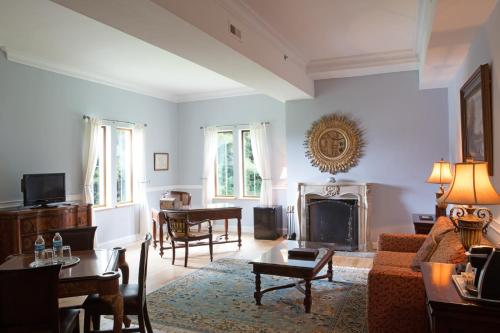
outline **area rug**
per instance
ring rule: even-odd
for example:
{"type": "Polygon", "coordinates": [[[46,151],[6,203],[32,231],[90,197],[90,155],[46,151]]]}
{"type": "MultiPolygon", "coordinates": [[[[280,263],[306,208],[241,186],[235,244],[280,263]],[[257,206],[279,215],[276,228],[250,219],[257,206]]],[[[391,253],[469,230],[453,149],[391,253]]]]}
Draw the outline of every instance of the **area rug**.
{"type": "MultiPolygon", "coordinates": [[[[148,295],[148,311],[156,332],[214,332],[306,332],[363,333],[367,332],[366,317],[366,282],[368,269],[359,269],[334,266],[334,282],[323,280],[312,281],[313,304],[311,314],[304,313],[303,294],[293,288],[269,292],[263,295],[262,306],[256,306],[253,299],[254,285],[254,275],[247,261],[238,259],[221,259],[199,270],[176,280],[148,295]]],[[[262,275],[262,287],[266,288],[291,282],[292,279],[262,275]]]]}

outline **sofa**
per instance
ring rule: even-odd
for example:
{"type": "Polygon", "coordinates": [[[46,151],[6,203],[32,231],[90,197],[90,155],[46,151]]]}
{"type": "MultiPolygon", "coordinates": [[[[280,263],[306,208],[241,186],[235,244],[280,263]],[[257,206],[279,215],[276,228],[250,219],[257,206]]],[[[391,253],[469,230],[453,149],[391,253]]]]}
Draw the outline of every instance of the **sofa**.
{"type": "MultiPolygon", "coordinates": [[[[383,234],[379,235],[378,250],[375,256],[373,266],[368,277],[368,323],[369,333],[395,332],[402,333],[406,332],[410,333],[429,332],[429,325],[425,303],[425,290],[422,275],[419,269],[419,263],[423,261],[450,263],[460,263],[466,261],[465,250],[461,244],[459,235],[448,217],[440,217],[436,222],[428,235],[410,234],[383,234]]],[[[487,239],[483,238],[482,244],[492,245],[487,239]]]]}

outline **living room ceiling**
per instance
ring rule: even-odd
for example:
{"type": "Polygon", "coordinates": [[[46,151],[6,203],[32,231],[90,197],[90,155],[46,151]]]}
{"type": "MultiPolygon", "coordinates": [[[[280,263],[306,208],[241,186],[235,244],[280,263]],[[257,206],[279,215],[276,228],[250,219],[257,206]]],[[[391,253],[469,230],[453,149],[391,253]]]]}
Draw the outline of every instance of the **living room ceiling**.
{"type": "Polygon", "coordinates": [[[0,45],[4,50],[9,60],[85,79],[176,102],[213,97],[254,93],[254,90],[226,77],[167,51],[47,0],[0,0],[0,45]]]}
{"type": "Polygon", "coordinates": [[[300,0],[241,0],[241,4],[246,7],[250,15],[252,15],[299,55],[307,65],[308,74],[314,78],[325,78],[358,75],[366,73],[416,69],[418,61],[417,50],[418,0],[380,0],[376,1],[364,0],[317,0],[313,2],[300,0]]]}

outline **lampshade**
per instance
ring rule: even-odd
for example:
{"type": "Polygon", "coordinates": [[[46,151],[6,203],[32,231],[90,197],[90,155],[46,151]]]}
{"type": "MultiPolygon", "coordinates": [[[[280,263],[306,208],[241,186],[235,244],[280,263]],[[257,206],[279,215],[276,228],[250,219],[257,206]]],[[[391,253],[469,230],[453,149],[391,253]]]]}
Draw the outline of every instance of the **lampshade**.
{"type": "Polygon", "coordinates": [[[446,203],[468,205],[481,205],[500,204],[500,197],[492,185],[489,178],[487,164],[486,162],[467,162],[465,163],[456,163],[454,177],[448,190],[443,195],[439,200],[446,203]]]}
{"type": "Polygon", "coordinates": [[[442,158],[440,161],[433,164],[433,168],[431,173],[427,180],[427,183],[443,184],[447,184],[451,182],[453,177],[452,176],[451,168],[449,162],[445,162],[442,158]]]}

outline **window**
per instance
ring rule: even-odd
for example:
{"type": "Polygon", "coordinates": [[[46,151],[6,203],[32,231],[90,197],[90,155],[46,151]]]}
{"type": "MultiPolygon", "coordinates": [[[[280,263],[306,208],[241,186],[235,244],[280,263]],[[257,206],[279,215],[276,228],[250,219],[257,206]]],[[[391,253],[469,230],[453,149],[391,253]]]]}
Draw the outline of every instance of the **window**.
{"type": "Polygon", "coordinates": [[[223,131],[218,133],[218,143],[215,168],[215,195],[218,197],[233,197],[235,192],[234,191],[234,159],[233,136],[233,131],[223,131]]]}
{"type": "Polygon", "coordinates": [[[117,204],[129,203],[133,201],[132,194],[132,130],[124,128],[116,128],[116,150],[115,154],[116,162],[115,168],[116,174],[116,200],[117,204]]]}
{"type": "Polygon", "coordinates": [[[241,130],[241,140],[242,172],[243,197],[259,197],[260,193],[262,180],[257,170],[254,160],[251,143],[250,132],[249,130],[241,130]]]}
{"type": "Polygon", "coordinates": [[[99,143],[97,163],[94,173],[93,182],[94,206],[97,207],[101,207],[106,206],[106,127],[102,126],[99,130],[98,139],[99,143]]]}

